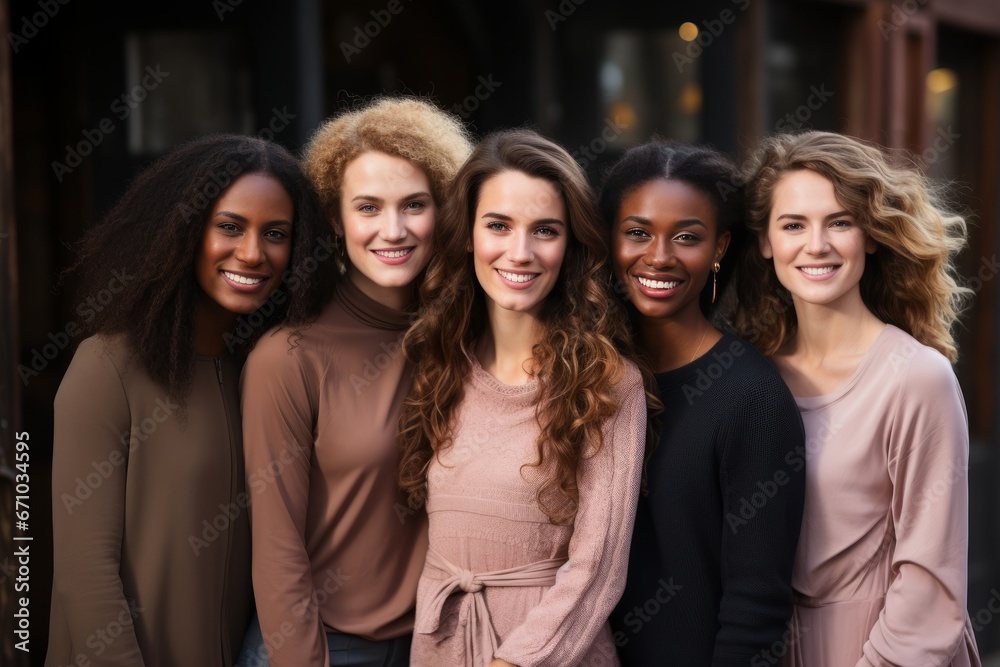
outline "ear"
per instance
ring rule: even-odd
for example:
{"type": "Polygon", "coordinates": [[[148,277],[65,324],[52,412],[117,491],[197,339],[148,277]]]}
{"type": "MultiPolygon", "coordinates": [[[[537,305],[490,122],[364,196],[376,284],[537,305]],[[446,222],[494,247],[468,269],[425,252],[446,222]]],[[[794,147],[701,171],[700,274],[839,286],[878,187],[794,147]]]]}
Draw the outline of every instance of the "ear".
{"type": "Polygon", "coordinates": [[[758,244],[760,252],[763,258],[768,259],[773,259],[773,250],[766,233],[758,236],[758,244]]]}
{"type": "Polygon", "coordinates": [[[720,262],[726,254],[729,245],[731,241],[731,232],[726,232],[719,236],[716,242],[716,249],[714,262],[720,262]]]}
{"type": "Polygon", "coordinates": [[[877,244],[870,236],[866,236],[865,248],[866,254],[874,254],[878,248],[877,244]]]}

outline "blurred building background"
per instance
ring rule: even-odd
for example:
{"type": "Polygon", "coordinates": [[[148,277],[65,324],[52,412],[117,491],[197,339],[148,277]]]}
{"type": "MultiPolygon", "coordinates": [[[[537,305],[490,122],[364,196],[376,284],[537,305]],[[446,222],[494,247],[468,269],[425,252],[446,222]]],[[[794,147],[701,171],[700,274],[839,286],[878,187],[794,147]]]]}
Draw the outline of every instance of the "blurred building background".
{"type": "Polygon", "coordinates": [[[216,130],[260,134],[298,150],[321,120],[361,97],[396,92],[427,94],[461,115],[480,134],[496,128],[529,125],[565,144],[599,186],[601,171],[627,148],[655,135],[692,142],[707,142],[740,158],[766,133],[814,128],[843,132],[915,153],[932,176],[955,184],[958,202],[974,213],[970,245],[962,257],[961,274],[978,295],[959,335],[962,359],[956,368],[967,400],[972,435],[969,607],[984,656],[1000,649],[1000,499],[997,491],[1000,468],[997,254],[1000,223],[1000,5],[994,0],[720,0],[650,3],[633,0],[561,0],[466,3],[458,0],[293,0],[282,4],[245,0],[181,0],[171,3],[0,0],[0,31],[9,41],[0,55],[0,502],[0,665],[42,664],[51,580],[50,489],[52,399],[75,346],[76,307],[55,280],[71,259],[70,245],[116,201],[137,169],[181,141],[216,130]],[[31,434],[31,659],[12,648],[15,562],[12,553],[13,446],[18,431],[31,434]]]}

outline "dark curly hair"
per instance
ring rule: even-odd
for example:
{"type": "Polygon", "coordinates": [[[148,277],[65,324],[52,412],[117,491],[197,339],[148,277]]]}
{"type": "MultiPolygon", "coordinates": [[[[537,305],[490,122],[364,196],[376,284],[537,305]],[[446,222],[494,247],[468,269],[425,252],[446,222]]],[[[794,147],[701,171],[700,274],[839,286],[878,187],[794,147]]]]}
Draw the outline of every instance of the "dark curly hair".
{"type": "MultiPolygon", "coordinates": [[[[746,237],[744,226],[745,211],[743,178],[737,166],[729,157],[707,146],[694,146],[657,140],[629,149],[607,172],[599,201],[600,210],[606,224],[609,236],[615,224],[621,204],[624,198],[645,184],[656,179],[680,180],[707,196],[716,214],[716,238],[727,232],[732,235],[726,255],[734,258],[739,256],[746,237]]],[[[723,292],[736,266],[735,261],[720,261],[722,267],[717,275],[718,291],[723,292]]],[[[700,294],[699,303],[702,311],[707,317],[711,311],[711,280],[700,294]]]]}
{"type": "MultiPolygon", "coordinates": [[[[506,171],[517,171],[552,183],[564,199],[568,215],[569,240],[559,277],[540,314],[544,332],[532,351],[539,385],[536,414],[541,430],[535,467],[554,462],[552,473],[538,490],[536,500],[553,523],[568,524],[574,519],[578,499],[577,470],[588,445],[602,446],[602,423],[619,409],[610,390],[624,375],[633,347],[623,312],[611,299],[607,246],[592,191],[581,168],[563,148],[530,130],[505,130],[486,137],[473,152],[452,183],[434,235],[434,254],[421,290],[422,312],[404,339],[405,354],[416,364],[412,390],[402,409],[400,418],[402,455],[399,472],[400,485],[413,501],[425,497],[427,469],[435,453],[451,445],[453,412],[461,400],[463,383],[470,372],[475,343],[488,326],[485,295],[475,276],[472,253],[468,252],[480,189],[489,178],[506,171]]],[[[648,399],[652,378],[646,377],[648,399]]]]}
{"type": "Polygon", "coordinates": [[[224,134],[207,136],[181,145],[143,170],[103,220],[86,234],[77,247],[77,261],[64,272],[61,280],[75,279],[77,295],[85,298],[102,290],[118,275],[129,276],[122,289],[108,305],[89,311],[81,326],[85,335],[104,334],[125,334],[134,353],[152,377],[180,398],[188,394],[195,358],[194,308],[197,288],[194,263],[207,221],[216,202],[231,183],[244,174],[266,174],[281,182],[294,204],[291,259],[278,290],[253,314],[241,317],[227,343],[231,350],[245,354],[261,332],[286,317],[302,322],[312,316],[320,294],[329,294],[332,283],[339,278],[335,261],[323,261],[332,247],[332,229],[324,217],[316,195],[295,157],[277,143],[246,136],[224,134]]]}

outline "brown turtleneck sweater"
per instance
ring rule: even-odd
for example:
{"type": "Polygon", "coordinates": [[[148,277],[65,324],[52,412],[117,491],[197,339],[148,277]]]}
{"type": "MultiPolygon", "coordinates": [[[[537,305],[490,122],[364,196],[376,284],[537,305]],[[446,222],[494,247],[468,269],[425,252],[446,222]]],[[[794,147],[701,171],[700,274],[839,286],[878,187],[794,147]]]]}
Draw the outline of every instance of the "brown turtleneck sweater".
{"type": "Polygon", "coordinates": [[[400,454],[397,441],[399,409],[410,388],[411,368],[400,349],[409,316],[375,302],[345,279],[316,321],[290,338],[287,328],[270,332],[259,341],[246,363],[242,386],[247,484],[252,497],[253,583],[261,627],[269,649],[271,667],[327,665],[326,631],[340,631],[379,640],[403,636],[412,631],[417,586],[427,549],[427,524],[424,512],[410,510],[395,481],[400,454]]]}

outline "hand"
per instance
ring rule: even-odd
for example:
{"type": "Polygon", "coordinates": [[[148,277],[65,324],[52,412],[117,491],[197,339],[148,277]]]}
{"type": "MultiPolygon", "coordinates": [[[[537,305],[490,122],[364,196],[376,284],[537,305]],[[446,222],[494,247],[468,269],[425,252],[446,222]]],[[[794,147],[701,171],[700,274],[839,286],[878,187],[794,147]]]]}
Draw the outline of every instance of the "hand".
{"type": "Polygon", "coordinates": [[[518,666],[503,660],[499,659],[493,659],[488,667],[518,667],[518,666]]]}

